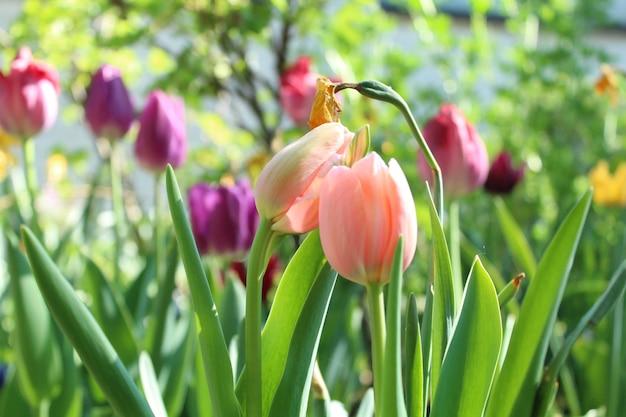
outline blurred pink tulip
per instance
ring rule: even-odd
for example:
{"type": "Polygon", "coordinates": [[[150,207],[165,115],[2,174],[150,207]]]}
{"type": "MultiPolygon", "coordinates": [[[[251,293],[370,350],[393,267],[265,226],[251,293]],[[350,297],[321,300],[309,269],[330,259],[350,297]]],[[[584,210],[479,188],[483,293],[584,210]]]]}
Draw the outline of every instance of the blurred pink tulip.
{"type": "Polygon", "coordinates": [[[11,65],[10,71],[7,75],[0,73],[0,127],[9,134],[23,140],[30,138],[47,129],[54,123],[58,112],[58,102],[60,90],[58,72],[48,64],[33,59],[31,51],[28,47],[22,47],[11,65]]]}
{"type": "MultiPolygon", "coordinates": [[[[460,110],[454,104],[443,104],[435,117],[428,121],[423,130],[423,135],[440,167],[442,173],[444,193],[448,196],[455,197],[467,194],[484,184],[489,168],[488,156],[484,143],[475,129],[466,119],[460,110]]],[[[418,169],[423,180],[433,184],[433,177],[432,172],[422,152],[418,152],[418,169]]]]}
{"type": "Polygon", "coordinates": [[[484,187],[487,192],[494,194],[510,194],[514,188],[523,178],[525,169],[525,164],[520,165],[518,168],[513,168],[511,155],[507,151],[502,151],[494,160],[489,171],[484,187]]]}
{"type": "Polygon", "coordinates": [[[323,124],[310,131],[301,138],[285,147],[272,158],[259,175],[255,190],[255,198],[258,212],[262,218],[270,219],[273,223],[272,230],[284,233],[305,233],[318,227],[318,205],[319,189],[322,179],[333,165],[339,164],[348,150],[353,134],[341,124],[336,122],[323,124]]]}
{"type": "Polygon", "coordinates": [[[309,117],[316,92],[317,92],[316,81],[322,75],[310,72],[310,67],[311,59],[308,57],[300,57],[293,65],[285,70],[280,79],[280,102],[282,108],[296,125],[306,128],[309,117]]]}
{"type": "Polygon", "coordinates": [[[322,246],[329,263],[339,274],[348,279],[364,285],[373,282],[385,283],[389,282],[394,253],[399,237],[403,236],[403,269],[405,270],[413,259],[417,243],[417,222],[414,201],[406,178],[397,162],[392,159],[388,167],[377,153],[372,153],[355,163],[352,167],[338,166],[331,169],[322,184],[319,202],[319,227],[322,246]]]}
{"type": "MultiPolygon", "coordinates": [[[[316,93],[317,93],[317,79],[324,76],[310,71],[311,61],[311,57],[303,56],[298,59],[293,65],[285,70],[280,78],[280,92],[279,90],[280,103],[283,110],[297,126],[304,128],[308,128],[308,122],[316,93]]],[[[336,76],[329,79],[333,82],[340,81],[336,76]]],[[[341,104],[341,98],[336,96],[337,101],[341,104]]]]}
{"type": "Polygon", "coordinates": [[[183,101],[177,97],[172,97],[159,90],[149,93],[145,107],[140,116],[139,121],[140,125],[135,144],[135,156],[139,164],[146,170],[156,172],[163,172],[169,163],[174,168],[179,167],[185,161],[187,153],[187,143],[183,101]]]}
{"type": "Polygon", "coordinates": [[[134,119],[134,108],[128,91],[121,77],[121,70],[109,65],[102,65],[92,77],[84,105],[85,117],[90,128],[96,137],[105,138],[109,140],[119,140],[128,132],[134,119]]]}

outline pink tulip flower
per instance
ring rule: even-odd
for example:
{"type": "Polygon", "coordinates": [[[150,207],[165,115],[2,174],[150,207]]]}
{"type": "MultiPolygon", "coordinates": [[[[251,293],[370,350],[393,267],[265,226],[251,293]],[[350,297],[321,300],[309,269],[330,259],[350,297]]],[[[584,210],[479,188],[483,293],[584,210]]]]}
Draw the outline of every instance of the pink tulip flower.
{"type": "Polygon", "coordinates": [[[90,128],[96,137],[106,138],[111,141],[121,139],[129,130],[134,120],[134,110],[130,95],[122,79],[122,75],[119,69],[109,65],[102,65],[92,77],[84,105],[85,117],[90,128]]]}
{"type": "MultiPolygon", "coordinates": [[[[285,70],[280,78],[280,88],[279,95],[281,107],[283,110],[298,127],[307,128],[311,111],[317,91],[317,79],[324,77],[321,75],[310,71],[311,61],[310,57],[304,56],[298,59],[293,65],[285,70]]],[[[334,82],[338,82],[339,78],[331,76],[330,81],[334,82]]],[[[339,104],[341,103],[341,98],[337,96],[336,99],[339,104]]]]}
{"type": "Polygon", "coordinates": [[[58,111],[58,102],[60,90],[58,72],[48,64],[33,59],[31,51],[28,47],[22,47],[11,65],[10,71],[7,75],[0,73],[0,126],[4,131],[13,136],[24,140],[34,136],[47,129],[53,124],[56,119],[58,111]]]}
{"type": "Polygon", "coordinates": [[[317,90],[316,81],[322,76],[311,72],[310,67],[311,59],[308,57],[301,57],[290,67],[285,70],[280,79],[280,102],[282,108],[296,125],[302,127],[306,127],[317,90]]]}
{"type": "Polygon", "coordinates": [[[331,266],[343,277],[363,285],[375,282],[383,284],[389,282],[394,253],[400,236],[403,236],[403,269],[405,270],[413,259],[417,243],[417,222],[414,201],[406,178],[397,162],[392,159],[388,167],[377,153],[372,153],[355,163],[352,167],[338,166],[331,169],[322,184],[319,200],[319,228],[322,247],[331,266]]]}
{"type": "MultiPolygon", "coordinates": [[[[460,110],[454,104],[443,104],[435,117],[428,121],[423,130],[424,138],[440,167],[442,175],[444,192],[447,196],[454,197],[465,195],[482,186],[486,179],[489,167],[488,155],[484,143],[475,129],[466,119],[460,110]]],[[[433,184],[432,172],[422,152],[418,152],[418,170],[423,180],[433,184]]]]}
{"type": "Polygon", "coordinates": [[[144,109],[139,118],[140,125],[134,150],[136,159],[144,169],[154,172],[163,172],[169,163],[174,168],[178,168],[186,160],[187,152],[187,143],[183,101],[177,97],[172,97],[161,91],[157,90],[150,93],[144,109]]]}
{"type": "Polygon", "coordinates": [[[257,209],[261,217],[272,221],[274,231],[285,233],[305,233],[318,227],[318,206],[319,188],[323,178],[334,165],[341,163],[352,139],[353,134],[339,122],[323,124],[310,131],[301,138],[285,147],[272,158],[259,175],[255,190],[255,197],[257,209]]]}

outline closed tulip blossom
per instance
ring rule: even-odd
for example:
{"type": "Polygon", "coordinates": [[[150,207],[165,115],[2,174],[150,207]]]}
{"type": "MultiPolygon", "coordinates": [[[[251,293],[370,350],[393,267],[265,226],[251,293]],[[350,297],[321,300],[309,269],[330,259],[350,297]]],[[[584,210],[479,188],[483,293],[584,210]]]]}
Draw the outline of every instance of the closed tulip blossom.
{"type": "MultiPolygon", "coordinates": [[[[317,80],[324,77],[317,73],[311,72],[311,59],[305,56],[299,58],[292,66],[287,68],[280,77],[280,86],[279,95],[281,108],[298,127],[306,128],[317,91],[317,80]]],[[[335,82],[339,80],[335,77],[331,77],[330,81],[335,82]]]]}
{"type": "Polygon", "coordinates": [[[305,233],[318,227],[318,205],[319,191],[323,178],[333,166],[341,163],[349,147],[353,134],[339,122],[324,123],[310,131],[301,138],[285,147],[272,158],[259,175],[255,189],[255,198],[258,211],[261,217],[272,221],[272,230],[283,233],[305,233]]]}
{"type": "Polygon", "coordinates": [[[219,186],[202,183],[196,184],[189,189],[188,196],[192,231],[200,254],[207,254],[227,256],[236,259],[243,257],[250,249],[259,221],[259,217],[255,206],[253,193],[248,181],[242,180],[231,186],[219,186]]]}
{"type": "Polygon", "coordinates": [[[57,71],[46,63],[34,60],[30,48],[22,47],[13,61],[9,73],[5,75],[0,72],[0,127],[10,135],[23,140],[30,138],[49,128],[56,119],[58,111],[58,102],[60,90],[59,79],[57,71]]]}
{"type": "Polygon", "coordinates": [[[178,98],[172,97],[161,91],[157,90],[150,93],[145,106],[139,118],[140,125],[135,144],[135,156],[140,166],[149,171],[156,172],[163,172],[169,163],[173,168],[177,168],[184,163],[187,153],[187,143],[183,101],[178,98]]]}
{"type": "Polygon", "coordinates": [[[92,77],[84,105],[85,117],[90,128],[94,135],[99,138],[105,138],[111,141],[121,139],[129,130],[134,119],[134,108],[128,91],[121,77],[121,71],[109,65],[102,65],[92,77]]]}
{"type": "Polygon", "coordinates": [[[280,78],[280,102],[282,108],[297,126],[305,127],[307,123],[315,95],[317,91],[316,84],[316,80],[322,76],[310,71],[310,67],[311,61],[309,57],[301,57],[290,67],[285,70],[280,78]]]}
{"type": "Polygon", "coordinates": [[[525,168],[525,164],[520,165],[517,169],[512,166],[512,157],[508,152],[503,151],[494,159],[485,182],[484,188],[487,192],[495,194],[507,194],[511,193],[513,189],[523,178],[525,168]]]}
{"type": "MultiPolygon", "coordinates": [[[[460,110],[454,104],[443,104],[437,115],[427,122],[423,130],[423,135],[441,170],[445,195],[452,197],[462,196],[482,186],[486,180],[489,167],[488,155],[484,144],[476,129],[468,122],[460,110]]],[[[433,183],[433,174],[422,152],[418,153],[418,168],[421,178],[431,184],[433,183]]]]}
{"type": "Polygon", "coordinates": [[[377,153],[372,153],[358,161],[351,167],[339,166],[332,168],[322,183],[319,201],[319,228],[322,247],[330,265],[342,276],[359,284],[377,283],[384,284],[389,282],[394,253],[400,236],[403,236],[403,251],[402,264],[404,271],[413,259],[417,242],[417,222],[414,201],[406,178],[397,162],[392,159],[388,167],[377,153]]]}

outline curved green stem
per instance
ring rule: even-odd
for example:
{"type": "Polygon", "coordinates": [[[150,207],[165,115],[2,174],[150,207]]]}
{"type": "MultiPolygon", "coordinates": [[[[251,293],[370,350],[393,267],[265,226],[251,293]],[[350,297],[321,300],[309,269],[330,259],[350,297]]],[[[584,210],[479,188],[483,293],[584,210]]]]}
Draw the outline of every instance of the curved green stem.
{"type": "Polygon", "coordinates": [[[372,80],[368,80],[357,83],[340,83],[336,85],[335,92],[348,88],[355,89],[361,94],[367,97],[392,104],[401,111],[413,135],[421,149],[433,174],[435,181],[435,200],[437,203],[437,210],[440,221],[443,211],[443,184],[441,170],[419,128],[405,100],[394,90],[390,87],[378,81],[372,80]]]}
{"type": "Polygon", "coordinates": [[[41,232],[38,220],[38,214],[35,206],[37,185],[37,171],[34,141],[33,137],[22,141],[22,145],[24,165],[24,170],[26,189],[29,200],[29,205],[31,209],[31,216],[29,220],[30,226],[37,236],[41,237],[41,232]]]}
{"type": "Polygon", "coordinates": [[[245,351],[246,375],[246,417],[260,417],[262,412],[262,384],[261,361],[261,326],[262,290],[262,281],[270,253],[272,240],[276,236],[271,229],[271,222],[267,219],[261,218],[250,252],[246,281],[245,351]]]}
{"type": "Polygon", "coordinates": [[[371,342],[372,344],[372,363],[374,379],[374,389],[375,417],[380,417],[382,412],[382,395],[383,381],[384,351],[386,339],[386,330],[384,306],[383,288],[382,284],[376,283],[370,283],[366,286],[367,292],[367,298],[370,315],[371,342]]]}

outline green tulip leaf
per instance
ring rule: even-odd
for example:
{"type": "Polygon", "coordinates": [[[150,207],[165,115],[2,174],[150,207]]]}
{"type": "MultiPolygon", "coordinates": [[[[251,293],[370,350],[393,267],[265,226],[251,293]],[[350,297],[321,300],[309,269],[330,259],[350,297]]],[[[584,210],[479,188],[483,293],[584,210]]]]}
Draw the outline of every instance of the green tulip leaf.
{"type": "Polygon", "coordinates": [[[355,417],[372,417],[374,414],[374,393],[372,388],[369,388],[365,393],[362,399],[355,417]]]}
{"type": "Polygon", "coordinates": [[[438,217],[432,197],[429,201],[430,215],[433,239],[432,280],[433,291],[432,310],[431,348],[430,359],[431,367],[430,382],[434,395],[438,380],[442,361],[451,336],[456,314],[456,305],[454,293],[454,284],[451,260],[444,232],[438,217]]]}
{"type": "Polygon", "coordinates": [[[487,406],[486,417],[527,417],[531,415],[535,394],[540,383],[541,373],[559,307],[591,201],[592,193],[590,189],[579,200],[563,221],[546,250],[529,285],[521,306],[518,319],[515,324],[500,373],[497,377],[487,406]]]}
{"type": "Polygon", "coordinates": [[[176,318],[174,307],[170,307],[168,314],[163,347],[161,366],[159,373],[162,389],[162,395],[168,416],[180,416],[185,401],[189,376],[189,369],[193,366],[194,354],[196,345],[195,338],[195,331],[192,320],[192,314],[189,310],[181,314],[181,318],[176,318]]]}
{"type": "Polygon", "coordinates": [[[133,322],[130,313],[127,309],[121,295],[115,290],[99,268],[91,259],[87,259],[85,269],[84,278],[82,282],[85,290],[91,297],[90,310],[106,336],[111,342],[115,350],[119,355],[123,363],[128,366],[136,362],[138,358],[139,350],[133,332],[133,322]]]}
{"type": "Polygon", "coordinates": [[[1,391],[0,389],[0,416],[28,416],[31,412],[31,407],[27,399],[23,396],[18,378],[16,366],[11,366],[7,371],[6,378],[1,391]]]}
{"type": "Polygon", "coordinates": [[[20,251],[14,238],[8,236],[7,243],[7,259],[11,289],[15,312],[15,329],[16,351],[19,379],[24,395],[33,407],[38,407],[42,401],[49,401],[59,393],[61,388],[63,375],[61,352],[52,319],[26,259],[20,251]]]}
{"type": "Polygon", "coordinates": [[[423,417],[424,413],[425,398],[423,378],[423,368],[422,347],[420,333],[417,302],[415,295],[411,292],[408,302],[406,321],[405,352],[406,400],[407,413],[409,417],[423,417]]]}
{"type": "Polygon", "coordinates": [[[537,264],[535,257],[529,244],[521,229],[501,198],[494,198],[494,202],[496,209],[497,217],[509,251],[519,267],[532,279],[535,275],[537,264]]]}
{"type": "MultiPolygon", "coordinates": [[[[74,350],[67,340],[63,340],[61,344],[63,367],[63,381],[60,394],[50,403],[49,416],[77,417],[81,417],[83,414],[84,387],[82,383],[83,381],[79,374],[80,368],[76,366],[74,358],[74,350]]],[[[5,415],[0,412],[0,416],[5,415]]],[[[6,414],[10,416],[15,414],[6,414]]]]}
{"type": "Polygon", "coordinates": [[[167,417],[167,414],[154,369],[152,362],[148,353],[142,350],[139,357],[139,372],[144,393],[155,417],[167,417]]]}
{"type": "Polygon", "coordinates": [[[168,166],[166,173],[166,186],[171,216],[178,243],[181,256],[189,284],[195,315],[196,328],[203,359],[205,372],[214,413],[218,416],[238,417],[242,414],[241,408],[235,394],[232,366],[217,310],[197,247],[193,236],[180,190],[172,167],[168,166]]]}
{"type": "Polygon", "coordinates": [[[597,325],[612,308],[613,308],[623,295],[626,288],[626,261],[623,261],[613,275],[607,287],[594,304],[581,319],[577,326],[569,333],[557,352],[553,356],[548,365],[544,370],[541,384],[536,401],[535,411],[532,415],[542,416],[546,415],[556,391],[556,379],[568,356],[574,344],[589,325],[597,325]]]}
{"type": "Polygon", "coordinates": [[[467,282],[458,320],[443,362],[440,376],[431,410],[430,417],[476,417],[482,415],[498,362],[502,339],[502,328],[497,294],[491,279],[478,258],[476,257],[467,282]]]}
{"type": "Polygon", "coordinates": [[[403,395],[402,374],[401,335],[401,320],[402,286],[403,241],[402,236],[398,241],[395,251],[391,271],[391,278],[387,296],[386,321],[386,340],[385,344],[381,404],[382,416],[391,417],[406,417],[407,413],[403,395]]]}
{"type": "Polygon", "coordinates": [[[121,417],[151,417],[152,413],[147,403],[122,363],[119,357],[92,315],[76,294],[74,290],[58,269],[35,236],[28,228],[22,226],[22,236],[30,264],[42,295],[55,321],[63,333],[74,347],[88,371],[94,378],[114,410],[121,417]]]}
{"type": "MultiPolygon", "coordinates": [[[[317,350],[323,324],[336,279],[336,274],[327,263],[322,250],[318,230],[312,231],[299,248],[288,265],[280,281],[262,336],[262,416],[304,416],[309,398],[310,384],[317,350]]],[[[241,403],[245,404],[245,382],[246,372],[245,367],[236,387],[241,403]]]]}

